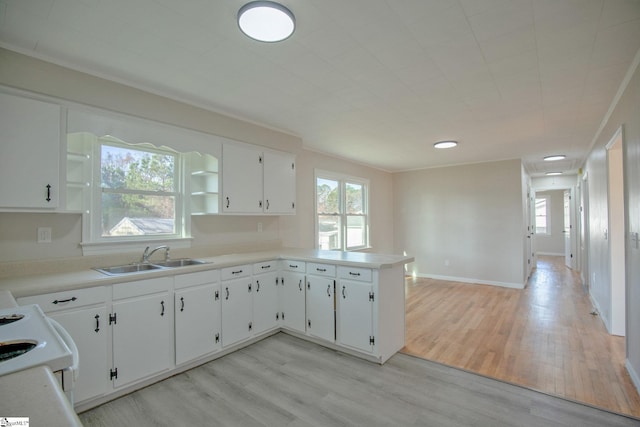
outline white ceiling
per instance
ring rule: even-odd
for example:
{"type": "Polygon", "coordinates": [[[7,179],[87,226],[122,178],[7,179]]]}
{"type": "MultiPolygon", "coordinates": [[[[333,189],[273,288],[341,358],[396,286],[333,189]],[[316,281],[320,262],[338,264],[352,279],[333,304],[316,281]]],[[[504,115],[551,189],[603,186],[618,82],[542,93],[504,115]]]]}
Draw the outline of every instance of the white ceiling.
{"type": "Polygon", "coordinates": [[[0,0],[0,42],[3,46],[204,107],[238,116],[303,137],[305,147],[351,159],[390,171],[495,160],[521,158],[532,175],[556,169],[574,173],[582,163],[624,77],[640,47],[640,0],[282,0],[297,17],[296,33],[286,41],[275,44],[257,43],[240,33],[235,16],[245,0],[0,0]],[[459,148],[437,152],[431,144],[444,139],[459,140],[459,148]],[[568,160],[551,165],[540,161],[544,155],[566,153],[568,160]]]}

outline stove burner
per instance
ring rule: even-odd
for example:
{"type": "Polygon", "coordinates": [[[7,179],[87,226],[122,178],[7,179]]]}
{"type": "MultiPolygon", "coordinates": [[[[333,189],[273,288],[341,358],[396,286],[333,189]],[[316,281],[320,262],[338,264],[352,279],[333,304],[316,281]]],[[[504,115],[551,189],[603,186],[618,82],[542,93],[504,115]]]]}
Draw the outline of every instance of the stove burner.
{"type": "Polygon", "coordinates": [[[0,362],[15,358],[28,352],[37,346],[37,342],[32,340],[0,342],[0,362]]]}
{"type": "Polygon", "coordinates": [[[20,314],[12,314],[8,315],[0,316],[0,326],[2,325],[9,324],[15,322],[24,318],[24,315],[20,314]]]}

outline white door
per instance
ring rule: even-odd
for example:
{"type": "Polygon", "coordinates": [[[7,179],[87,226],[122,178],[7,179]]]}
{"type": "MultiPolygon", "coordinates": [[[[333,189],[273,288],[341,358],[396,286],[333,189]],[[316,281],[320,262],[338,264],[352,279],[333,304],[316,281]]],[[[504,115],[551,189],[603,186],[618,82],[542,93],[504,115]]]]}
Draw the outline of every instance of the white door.
{"type": "Polygon", "coordinates": [[[304,333],[306,329],[305,326],[305,277],[304,273],[298,273],[286,271],[282,273],[281,300],[281,312],[283,324],[285,328],[304,333]]]}
{"type": "Polygon", "coordinates": [[[223,347],[225,347],[250,337],[252,333],[252,287],[253,285],[251,276],[237,279],[222,281],[221,286],[222,312],[222,341],[223,347]]]}
{"type": "Polygon", "coordinates": [[[340,279],[336,297],[338,310],[337,337],[339,343],[359,350],[372,352],[375,340],[373,336],[373,300],[372,296],[373,286],[369,283],[360,282],[340,279]]]}
{"type": "Polygon", "coordinates": [[[277,272],[274,271],[269,273],[261,274],[254,276],[253,309],[253,333],[256,334],[278,327],[279,315],[277,279],[277,272]]]}
{"type": "Polygon", "coordinates": [[[565,265],[570,268],[573,268],[573,260],[571,236],[572,221],[571,220],[571,194],[570,190],[564,190],[564,225],[563,232],[564,236],[565,258],[565,265]]]}
{"type": "Polygon", "coordinates": [[[100,396],[107,392],[108,388],[109,368],[107,358],[107,336],[108,318],[105,305],[99,307],[65,311],[61,312],[48,314],[48,316],[57,321],[67,330],[73,339],[78,349],[79,355],[79,376],[75,384],[74,399],[76,403],[92,398],[100,396]]]}
{"type": "Polygon", "coordinates": [[[174,304],[175,308],[176,354],[176,364],[181,364],[217,350],[221,349],[221,327],[220,284],[209,284],[207,285],[176,291],[174,304]]]}
{"type": "Polygon", "coordinates": [[[286,214],[295,213],[296,188],[295,181],[296,177],[295,170],[295,156],[288,153],[264,152],[264,211],[268,213],[284,213],[286,214]]]}
{"type": "Polygon", "coordinates": [[[334,293],[335,279],[311,275],[307,277],[307,289],[306,293],[307,301],[307,334],[318,337],[331,342],[335,342],[335,304],[334,293]]]}
{"type": "Polygon", "coordinates": [[[172,336],[173,324],[173,305],[168,293],[163,293],[120,301],[113,304],[113,311],[116,316],[116,322],[113,326],[113,364],[118,376],[114,380],[114,386],[119,387],[129,384],[135,381],[167,370],[172,366],[174,357],[174,345],[172,336]]]}

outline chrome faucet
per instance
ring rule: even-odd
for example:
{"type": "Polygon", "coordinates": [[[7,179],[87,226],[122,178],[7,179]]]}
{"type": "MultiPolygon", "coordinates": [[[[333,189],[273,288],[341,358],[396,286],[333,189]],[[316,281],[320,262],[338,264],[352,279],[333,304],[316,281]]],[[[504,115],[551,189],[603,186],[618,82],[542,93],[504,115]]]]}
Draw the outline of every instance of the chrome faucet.
{"type": "Polygon", "coordinates": [[[165,250],[165,262],[169,261],[169,257],[170,247],[167,245],[163,245],[157,247],[150,251],[149,252],[150,248],[151,247],[147,246],[142,256],[141,261],[143,263],[147,263],[149,262],[149,258],[157,251],[163,249],[165,250]]]}

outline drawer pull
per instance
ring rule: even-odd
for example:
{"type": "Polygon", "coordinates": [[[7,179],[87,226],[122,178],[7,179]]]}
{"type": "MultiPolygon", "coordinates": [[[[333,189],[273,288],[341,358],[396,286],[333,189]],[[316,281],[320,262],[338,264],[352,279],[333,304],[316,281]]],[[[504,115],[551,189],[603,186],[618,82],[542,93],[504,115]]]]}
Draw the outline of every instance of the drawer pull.
{"type": "Polygon", "coordinates": [[[317,268],[315,269],[319,272],[325,272],[328,271],[324,268],[317,268]]]}
{"type": "Polygon", "coordinates": [[[271,265],[265,265],[260,268],[264,269],[268,269],[271,268],[271,265]]]}
{"type": "Polygon", "coordinates": [[[298,268],[298,265],[289,264],[289,268],[298,268]]]}
{"type": "Polygon", "coordinates": [[[360,273],[355,273],[350,271],[349,274],[349,275],[354,276],[360,276],[360,273]]]}
{"type": "Polygon", "coordinates": [[[53,304],[61,304],[76,301],[77,299],[76,297],[72,297],[72,298],[61,300],[59,300],[57,299],[53,301],[53,304]]]}
{"type": "Polygon", "coordinates": [[[240,274],[244,271],[242,270],[238,270],[236,271],[232,271],[233,276],[234,275],[240,274]]]}

